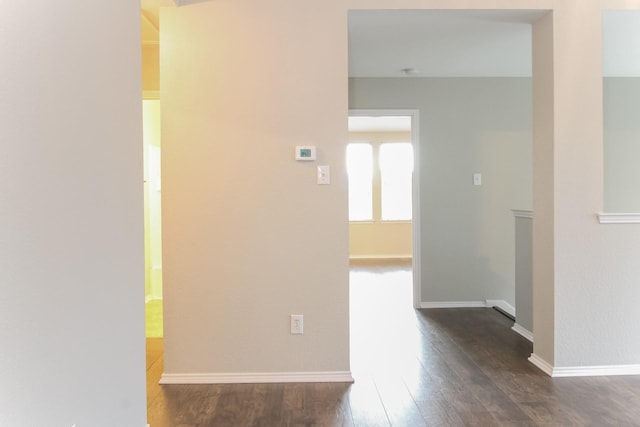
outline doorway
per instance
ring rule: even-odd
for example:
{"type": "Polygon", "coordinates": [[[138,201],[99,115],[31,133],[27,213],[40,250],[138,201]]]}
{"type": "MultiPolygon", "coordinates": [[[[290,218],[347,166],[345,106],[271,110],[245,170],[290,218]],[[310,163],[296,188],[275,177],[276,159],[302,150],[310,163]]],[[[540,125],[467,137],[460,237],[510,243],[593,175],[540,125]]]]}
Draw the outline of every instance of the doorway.
{"type": "Polygon", "coordinates": [[[421,294],[419,276],[419,214],[418,110],[349,110],[349,144],[347,148],[347,165],[349,180],[350,260],[353,265],[395,265],[405,268],[409,265],[413,274],[412,297],[414,309],[421,306],[421,294]]]}
{"type": "Polygon", "coordinates": [[[161,147],[161,132],[160,99],[143,99],[143,106],[144,198],[144,227],[145,249],[145,304],[146,338],[161,338],[163,334],[162,284],[161,200],[161,177],[160,173],[161,147]]]}

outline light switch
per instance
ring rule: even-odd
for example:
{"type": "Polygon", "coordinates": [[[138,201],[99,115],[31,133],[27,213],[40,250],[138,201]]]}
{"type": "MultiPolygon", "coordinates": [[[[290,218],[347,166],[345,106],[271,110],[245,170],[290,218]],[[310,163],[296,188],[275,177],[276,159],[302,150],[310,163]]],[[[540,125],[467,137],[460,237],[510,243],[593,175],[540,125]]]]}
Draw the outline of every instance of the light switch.
{"type": "Polygon", "coordinates": [[[476,186],[481,186],[482,184],[482,174],[480,173],[474,173],[473,176],[473,184],[476,186]]]}
{"type": "Polygon", "coordinates": [[[330,166],[326,165],[321,165],[317,167],[317,184],[322,185],[329,185],[330,183],[330,166]]]}

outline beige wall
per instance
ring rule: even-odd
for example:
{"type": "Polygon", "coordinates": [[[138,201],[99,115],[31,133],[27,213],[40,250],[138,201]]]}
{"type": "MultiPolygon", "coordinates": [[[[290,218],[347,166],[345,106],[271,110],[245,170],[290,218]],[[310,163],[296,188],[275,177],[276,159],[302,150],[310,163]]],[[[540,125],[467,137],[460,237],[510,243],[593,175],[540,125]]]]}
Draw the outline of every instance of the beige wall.
{"type": "Polygon", "coordinates": [[[542,290],[535,295],[534,320],[537,353],[546,361],[562,366],[638,363],[640,354],[633,326],[639,323],[637,286],[640,230],[636,225],[602,226],[594,220],[603,200],[601,33],[601,7],[640,7],[639,1],[519,0],[355,0],[308,4],[295,1],[222,0],[165,11],[161,39],[161,58],[165,153],[164,176],[166,327],[166,368],[168,373],[348,370],[348,233],[346,180],[344,168],[347,106],[347,9],[352,8],[533,8],[554,9],[553,21],[539,28],[538,40],[548,40],[541,53],[545,78],[533,81],[539,112],[547,112],[548,120],[535,117],[542,149],[534,151],[534,235],[534,286],[542,290]],[[333,184],[322,187],[315,185],[315,164],[294,163],[292,149],[301,142],[319,146],[319,163],[332,165],[333,184]],[[288,335],[288,314],[303,313],[307,324],[305,336],[288,335]],[[606,300],[615,311],[603,310],[601,302],[606,300]]]}
{"type": "MultiPolygon", "coordinates": [[[[553,14],[553,40],[543,47],[547,61],[551,61],[552,69],[546,73],[549,89],[540,94],[541,109],[553,111],[551,120],[544,120],[545,150],[538,153],[538,163],[534,163],[534,188],[540,183],[539,190],[534,192],[534,307],[535,353],[540,349],[538,340],[544,332],[544,351],[556,367],[636,364],[640,359],[640,344],[635,326],[640,319],[637,308],[640,298],[637,287],[637,279],[640,275],[640,266],[636,261],[640,256],[640,227],[631,223],[619,227],[599,224],[594,214],[603,210],[603,132],[602,41],[602,7],[640,7],[640,2],[609,2],[595,3],[572,0],[558,3],[553,14]],[[601,309],[603,300],[613,309],[601,309]],[[575,19],[578,12],[581,20],[575,19]]],[[[534,81],[534,98],[539,94],[534,81]]]]}
{"type": "Polygon", "coordinates": [[[160,90],[159,65],[159,45],[155,44],[147,44],[142,46],[142,83],[143,91],[150,92],[156,92],[160,90]]]}
{"type": "Polygon", "coordinates": [[[380,222],[360,221],[358,222],[351,222],[349,226],[350,245],[349,258],[412,258],[412,226],[411,221],[396,221],[380,222]]]}
{"type": "Polygon", "coordinates": [[[555,261],[554,246],[555,234],[554,213],[554,181],[556,172],[554,161],[554,123],[555,109],[553,81],[554,66],[553,49],[553,14],[549,13],[533,25],[533,117],[534,121],[532,154],[533,158],[533,210],[536,218],[533,224],[533,274],[533,330],[536,334],[534,353],[551,366],[555,363],[554,339],[555,325],[554,265],[555,261]]]}
{"type": "Polygon", "coordinates": [[[406,258],[412,256],[412,226],[411,221],[381,221],[380,179],[379,166],[377,162],[377,155],[380,144],[387,142],[412,142],[411,132],[349,132],[348,137],[349,142],[366,142],[375,146],[374,153],[373,200],[373,207],[374,221],[360,221],[350,222],[349,229],[349,254],[351,258],[406,258]]]}
{"type": "Polygon", "coordinates": [[[310,372],[349,371],[347,184],[345,170],[347,99],[347,26],[343,6],[333,2],[312,4],[281,0],[273,2],[247,1],[219,1],[162,11],[161,60],[163,163],[163,228],[165,307],[165,373],[310,372]],[[301,144],[318,146],[318,162],[295,162],[294,147],[301,144]],[[304,314],[305,334],[298,336],[289,334],[289,314],[304,314]],[[316,165],[332,166],[332,185],[316,185],[316,165]]]}

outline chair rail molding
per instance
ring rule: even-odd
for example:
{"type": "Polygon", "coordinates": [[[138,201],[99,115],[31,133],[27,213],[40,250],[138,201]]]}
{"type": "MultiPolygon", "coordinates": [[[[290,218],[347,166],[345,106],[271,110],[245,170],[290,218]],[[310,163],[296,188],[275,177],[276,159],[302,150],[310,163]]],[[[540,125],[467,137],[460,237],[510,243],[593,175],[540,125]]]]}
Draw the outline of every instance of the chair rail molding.
{"type": "Polygon", "coordinates": [[[604,224],[631,224],[640,223],[640,213],[598,213],[597,215],[599,223],[604,224]]]}

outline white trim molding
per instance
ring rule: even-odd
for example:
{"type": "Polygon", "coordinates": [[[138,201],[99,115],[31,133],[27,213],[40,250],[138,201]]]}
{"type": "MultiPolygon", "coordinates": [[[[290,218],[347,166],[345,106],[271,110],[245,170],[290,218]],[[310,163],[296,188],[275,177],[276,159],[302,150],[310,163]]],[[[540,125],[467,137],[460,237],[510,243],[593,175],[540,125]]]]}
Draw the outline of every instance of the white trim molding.
{"type": "Polygon", "coordinates": [[[555,378],[562,377],[606,376],[633,375],[640,375],[640,365],[636,364],[630,365],[609,365],[589,366],[567,367],[554,367],[535,354],[532,354],[528,360],[539,368],[548,375],[555,378]]]}
{"type": "Polygon", "coordinates": [[[328,371],[326,372],[301,372],[247,373],[201,373],[179,374],[171,374],[163,373],[158,384],[223,384],[268,383],[322,383],[326,382],[347,383],[354,383],[353,375],[348,371],[328,371]]]}
{"type": "Polygon", "coordinates": [[[162,300],[162,297],[160,297],[152,295],[146,295],[145,298],[145,303],[147,303],[153,301],[162,300]]]}
{"type": "Polygon", "coordinates": [[[486,300],[486,307],[492,308],[493,307],[497,307],[514,317],[516,316],[516,311],[515,307],[514,307],[506,301],[504,300],[486,300]]]}
{"type": "Polygon", "coordinates": [[[532,219],[533,217],[533,211],[529,210],[512,210],[514,217],[519,218],[528,218],[532,219]]]}
{"type": "Polygon", "coordinates": [[[420,308],[424,309],[437,308],[491,308],[495,306],[514,316],[516,311],[513,306],[504,300],[487,300],[483,301],[452,301],[430,302],[421,302],[419,309],[420,308]]]}
{"type": "Polygon", "coordinates": [[[143,100],[159,100],[160,98],[160,91],[146,90],[144,90],[143,93],[143,100]]]}
{"type": "Polygon", "coordinates": [[[514,324],[511,329],[528,340],[533,343],[534,341],[534,337],[532,332],[518,324],[519,323],[514,323],[514,324]]]}
{"type": "Polygon", "coordinates": [[[640,213],[600,213],[597,216],[600,224],[631,224],[640,223],[640,213]]]}
{"type": "Polygon", "coordinates": [[[411,254],[400,255],[396,254],[397,255],[350,255],[349,260],[389,260],[394,261],[398,260],[405,261],[411,261],[413,257],[411,254]]]}
{"type": "Polygon", "coordinates": [[[550,376],[553,376],[553,370],[554,370],[553,366],[540,357],[534,353],[532,353],[528,360],[537,367],[545,373],[550,376]]]}
{"type": "Polygon", "coordinates": [[[177,7],[185,6],[193,4],[205,2],[209,1],[211,0],[174,0],[174,4],[175,3],[177,7]]]}
{"type": "Polygon", "coordinates": [[[444,301],[442,302],[422,302],[419,307],[425,309],[434,308],[487,308],[486,302],[482,301],[444,301]]]}
{"type": "Polygon", "coordinates": [[[640,375],[640,365],[603,365],[601,366],[569,367],[559,367],[553,368],[553,377],[567,377],[590,376],[606,376],[629,375],[640,375]]]}

